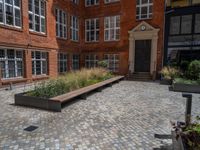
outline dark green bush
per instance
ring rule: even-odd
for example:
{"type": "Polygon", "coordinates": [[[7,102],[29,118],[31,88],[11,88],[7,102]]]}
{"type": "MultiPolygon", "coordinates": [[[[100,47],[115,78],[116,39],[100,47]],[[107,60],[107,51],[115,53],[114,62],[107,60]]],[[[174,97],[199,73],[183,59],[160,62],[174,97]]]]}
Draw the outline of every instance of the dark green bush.
{"type": "Polygon", "coordinates": [[[193,80],[198,80],[200,76],[200,61],[199,60],[195,60],[193,61],[189,64],[188,69],[186,75],[187,78],[193,80]]]}
{"type": "Polygon", "coordinates": [[[98,64],[99,67],[106,68],[108,67],[108,65],[107,61],[103,60],[104,61],[99,61],[98,64]]]}

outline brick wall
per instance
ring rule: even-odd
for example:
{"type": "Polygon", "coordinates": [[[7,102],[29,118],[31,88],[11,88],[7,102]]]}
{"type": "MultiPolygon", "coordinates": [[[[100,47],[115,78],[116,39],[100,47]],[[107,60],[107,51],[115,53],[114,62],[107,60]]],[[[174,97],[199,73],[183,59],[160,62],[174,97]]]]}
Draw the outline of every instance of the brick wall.
{"type": "MultiPolygon", "coordinates": [[[[70,69],[72,63],[70,59],[72,54],[75,53],[83,54],[92,52],[98,54],[100,59],[103,59],[103,55],[107,53],[115,53],[120,54],[120,61],[119,74],[128,74],[128,62],[129,40],[128,32],[141,22],[136,20],[136,2],[132,0],[122,0],[119,2],[108,4],[104,4],[104,0],[100,0],[100,5],[97,6],[85,7],[85,3],[84,0],[81,0],[79,5],[75,5],[70,2],[70,0],[47,0],[46,25],[47,23],[46,30],[47,30],[45,35],[40,34],[29,31],[28,8],[28,1],[23,1],[22,6],[22,29],[18,29],[1,25],[0,26],[0,47],[15,48],[20,48],[24,50],[24,76],[27,82],[33,81],[32,74],[31,50],[49,51],[49,60],[48,67],[49,65],[48,75],[51,77],[55,77],[58,75],[57,70],[57,54],[59,51],[68,53],[68,69],[70,69]],[[121,15],[121,21],[120,40],[117,42],[104,42],[104,17],[113,15],[121,15]],[[99,42],[95,43],[85,43],[85,18],[100,18],[100,38],[99,42]],[[67,20],[68,29],[67,32],[67,39],[62,39],[56,38],[55,21],[55,8],[59,8],[67,12],[68,19],[67,20]],[[79,35],[79,42],[74,42],[70,40],[70,15],[75,15],[79,17],[80,26],[79,35]]],[[[164,2],[159,0],[154,0],[153,13],[153,18],[145,21],[155,27],[160,29],[159,35],[158,54],[158,63],[157,65],[159,71],[162,65],[163,47],[163,31],[164,9],[164,2]]],[[[84,57],[81,56],[81,66],[84,66],[84,57]]],[[[0,79],[0,85],[2,82],[0,79]]]]}

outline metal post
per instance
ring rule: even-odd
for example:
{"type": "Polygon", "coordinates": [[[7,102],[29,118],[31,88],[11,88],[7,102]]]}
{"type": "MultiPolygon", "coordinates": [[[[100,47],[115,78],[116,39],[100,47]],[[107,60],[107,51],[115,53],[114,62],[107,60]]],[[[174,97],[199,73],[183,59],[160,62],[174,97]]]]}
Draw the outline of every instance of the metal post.
{"type": "Polygon", "coordinates": [[[191,122],[191,117],[192,103],[192,94],[186,93],[182,93],[182,96],[185,98],[187,98],[186,102],[186,106],[185,119],[186,126],[188,126],[191,122]]]}

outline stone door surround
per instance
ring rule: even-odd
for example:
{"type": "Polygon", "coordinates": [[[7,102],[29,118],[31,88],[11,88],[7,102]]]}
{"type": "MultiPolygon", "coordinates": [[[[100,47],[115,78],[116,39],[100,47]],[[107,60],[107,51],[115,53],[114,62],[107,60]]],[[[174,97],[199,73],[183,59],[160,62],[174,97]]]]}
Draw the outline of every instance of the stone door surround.
{"type": "Polygon", "coordinates": [[[151,25],[144,21],[142,21],[142,22],[130,31],[128,32],[129,34],[129,71],[130,73],[134,73],[135,71],[135,40],[151,40],[151,53],[150,68],[150,72],[152,76],[155,71],[156,71],[157,61],[157,53],[158,37],[158,33],[160,30],[153,27],[151,25]]]}

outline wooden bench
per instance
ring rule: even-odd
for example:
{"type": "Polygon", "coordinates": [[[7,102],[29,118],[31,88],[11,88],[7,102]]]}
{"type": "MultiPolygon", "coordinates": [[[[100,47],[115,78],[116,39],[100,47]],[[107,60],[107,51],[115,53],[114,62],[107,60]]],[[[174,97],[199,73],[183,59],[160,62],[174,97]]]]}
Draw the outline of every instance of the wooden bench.
{"type": "Polygon", "coordinates": [[[101,91],[103,87],[112,85],[112,83],[118,82],[124,78],[124,76],[119,76],[103,81],[99,83],[82,88],[76,90],[65,94],[48,99],[44,98],[35,97],[27,96],[26,93],[20,93],[15,95],[15,105],[25,106],[38,108],[48,110],[59,112],[61,112],[62,106],[62,104],[74,98],[80,97],[86,99],[88,93],[93,91],[97,90],[101,91]]]}
{"type": "Polygon", "coordinates": [[[62,95],[52,98],[50,99],[56,101],[60,101],[62,103],[66,102],[74,98],[82,96],[81,97],[81,98],[86,99],[86,97],[88,93],[93,91],[96,90],[97,90],[103,87],[111,84],[120,80],[124,78],[124,76],[119,76],[112,78],[102,82],[92,85],[79,89],[76,90],[62,95]]]}

